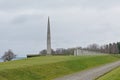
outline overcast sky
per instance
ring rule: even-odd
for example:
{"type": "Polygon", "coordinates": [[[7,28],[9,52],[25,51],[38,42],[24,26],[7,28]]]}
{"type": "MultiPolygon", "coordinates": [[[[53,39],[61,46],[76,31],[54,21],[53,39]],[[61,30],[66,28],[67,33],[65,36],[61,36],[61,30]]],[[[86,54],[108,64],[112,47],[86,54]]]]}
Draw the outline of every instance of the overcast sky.
{"type": "Polygon", "coordinates": [[[115,42],[120,41],[120,0],[0,0],[0,55],[4,55],[2,54],[9,49],[12,49],[14,53],[15,53],[20,56],[27,55],[25,54],[37,53],[41,50],[46,48],[46,37],[47,19],[49,15],[50,17],[52,35],[52,48],[56,49],[57,48],[67,48],[71,47],[82,46],[84,47],[88,45],[88,44],[97,43],[101,45],[106,44],[111,42],[115,42]]]}

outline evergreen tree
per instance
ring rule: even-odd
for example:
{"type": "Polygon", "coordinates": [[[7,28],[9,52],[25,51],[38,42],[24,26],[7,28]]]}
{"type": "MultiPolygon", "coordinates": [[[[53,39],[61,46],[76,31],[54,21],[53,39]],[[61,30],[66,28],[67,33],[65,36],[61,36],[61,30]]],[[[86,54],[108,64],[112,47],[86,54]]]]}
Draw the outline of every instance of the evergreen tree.
{"type": "Polygon", "coordinates": [[[120,53],[120,42],[117,42],[118,49],[119,55],[120,53]]]}

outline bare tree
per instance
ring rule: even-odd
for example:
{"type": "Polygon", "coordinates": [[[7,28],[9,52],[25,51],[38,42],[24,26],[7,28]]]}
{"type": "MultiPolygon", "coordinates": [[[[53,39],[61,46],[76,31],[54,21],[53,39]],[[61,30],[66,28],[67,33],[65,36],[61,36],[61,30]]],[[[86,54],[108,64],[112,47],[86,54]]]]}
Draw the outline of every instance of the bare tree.
{"type": "Polygon", "coordinates": [[[3,56],[2,55],[2,59],[5,61],[3,62],[10,61],[17,56],[10,50],[7,50],[9,51],[5,52],[3,56]]]}
{"type": "Polygon", "coordinates": [[[87,48],[88,50],[95,51],[99,51],[100,47],[99,45],[94,43],[95,44],[88,45],[87,48]]]}
{"type": "Polygon", "coordinates": [[[112,53],[115,54],[119,53],[118,47],[116,43],[113,43],[112,48],[112,53]]]}
{"type": "MultiPolygon", "coordinates": [[[[41,51],[40,52],[39,54],[43,56],[47,55],[47,50],[45,49],[41,51]]],[[[55,52],[52,48],[51,50],[51,53],[52,55],[56,53],[55,52]]]]}
{"type": "Polygon", "coordinates": [[[64,54],[66,51],[67,50],[63,48],[59,48],[57,49],[56,50],[56,54],[64,54]]]}
{"type": "Polygon", "coordinates": [[[39,54],[41,55],[45,55],[43,56],[47,55],[47,50],[45,49],[41,51],[40,52],[39,54]]]}

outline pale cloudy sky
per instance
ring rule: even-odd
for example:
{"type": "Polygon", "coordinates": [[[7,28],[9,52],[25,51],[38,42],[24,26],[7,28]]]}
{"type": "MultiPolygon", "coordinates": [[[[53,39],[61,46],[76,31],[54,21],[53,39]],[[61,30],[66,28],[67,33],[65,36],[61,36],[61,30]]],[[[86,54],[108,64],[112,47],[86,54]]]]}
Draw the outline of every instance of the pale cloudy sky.
{"type": "Polygon", "coordinates": [[[0,55],[4,55],[2,54],[9,49],[12,49],[17,55],[21,56],[32,53],[37,53],[41,50],[45,48],[46,48],[46,35],[47,21],[47,17],[50,16],[51,23],[52,39],[52,46],[54,49],[63,47],[64,48],[74,47],[79,46],[86,46],[89,44],[93,43],[97,43],[101,45],[104,44],[111,42],[115,42],[120,41],[120,0],[0,0],[0,55]]]}

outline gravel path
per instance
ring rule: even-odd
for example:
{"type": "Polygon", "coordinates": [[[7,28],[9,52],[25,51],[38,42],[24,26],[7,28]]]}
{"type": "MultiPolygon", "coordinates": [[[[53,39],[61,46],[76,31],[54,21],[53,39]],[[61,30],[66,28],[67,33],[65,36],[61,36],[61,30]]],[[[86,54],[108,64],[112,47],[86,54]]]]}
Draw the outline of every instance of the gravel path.
{"type": "Polygon", "coordinates": [[[73,74],[65,76],[61,78],[53,79],[56,80],[93,80],[97,78],[110,71],[115,68],[120,66],[120,61],[119,61],[112,63],[104,65],[104,66],[97,67],[92,69],[80,72],[73,74]]]}

